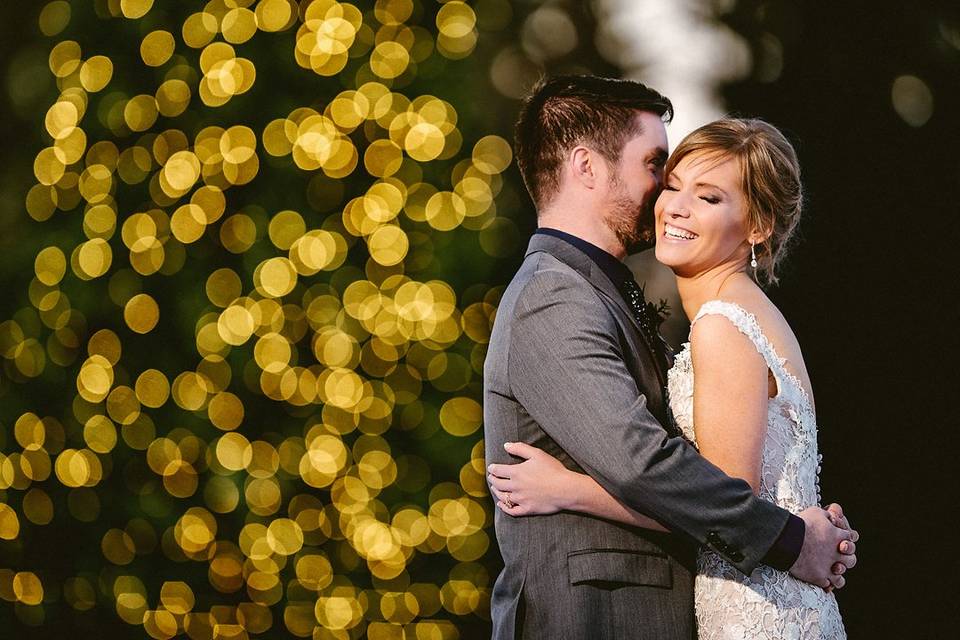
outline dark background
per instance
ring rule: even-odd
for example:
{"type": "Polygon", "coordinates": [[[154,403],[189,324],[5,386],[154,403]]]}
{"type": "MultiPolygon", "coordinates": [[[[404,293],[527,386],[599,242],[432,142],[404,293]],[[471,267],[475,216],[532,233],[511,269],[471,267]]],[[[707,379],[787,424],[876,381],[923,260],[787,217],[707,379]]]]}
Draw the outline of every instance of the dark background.
{"type": "MultiPolygon", "coordinates": [[[[746,38],[759,58],[763,34],[774,34],[783,44],[783,71],[774,83],[751,77],[727,86],[723,94],[730,114],[762,118],[780,127],[796,145],[804,174],[806,201],[798,241],[787,260],[778,286],[769,292],[798,335],[816,394],[824,501],[839,501],[862,537],[858,549],[859,564],[837,596],[850,638],[938,638],[951,635],[958,621],[956,574],[956,455],[960,422],[949,403],[958,394],[959,259],[960,206],[954,192],[960,187],[960,50],[955,39],[960,27],[960,6],[952,2],[801,2],[740,0],[720,19],[746,38]],[[933,116],[921,127],[909,126],[891,106],[892,79],[904,73],[923,77],[934,97],[933,116]]],[[[575,72],[587,67],[596,74],[610,74],[609,62],[590,56],[590,16],[580,14],[581,49],[547,66],[547,72],[575,72]]],[[[581,3],[563,3],[575,15],[581,3]]]]}
{"type": "MultiPolygon", "coordinates": [[[[955,2],[801,2],[740,0],[721,18],[758,48],[762,33],[775,33],[784,44],[782,73],[774,83],[749,78],[726,87],[724,96],[731,113],[762,117],[782,128],[797,145],[805,177],[807,204],[799,241],[777,288],[770,292],[799,336],[816,395],[823,467],[821,482],[825,501],[839,501],[860,533],[859,564],[838,597],[850,638],[935,638],[953,636],[957,623],[957,534],[954,525],[958,420],[952,408],[958,394],[957,351],[960,310],[956,291],[958,226],[960,73],[960,6],[955,2]],[[934,97],[933,116],[921,127],[908,126],[891,107],[891,82],[906,72],[924,78],[934,97]]],[[[16,267],[29,268],[38,243],[24,237],[22,198],[31,183],[32,156],[43,145],[39,120],[12,113],[5,91],[0,91],[0,133],[4,158],[0,173],[0,192],[19,191],[20,199],[0,201],[0,287],[7,291],[29,281],[16,267]]],[[[509,138],[518,103],[493,91],[483,70],[496,50],[519,38],[523,17],[543,3],[515,2],[513,19],[505,30],[482,35],[467,82],[451,89],[450,102],[472,101],[475,126],[509,138]]],[[[621,73],[592,48],[594,22],[586,3],[560,2],[574,16],[582,42],[576,52],[542,66],[548,72],[586,71],[610,76],[621,73]]],[[[42,42],[35,32],[36,8],[4,2],[0,7],[0,70],[6,83],[13,53],[42,42]]],[[[512,179],[498,204],[501,214],[513,219],[523,239],[533,230],[533,215],[514,168],[506,175],[512,179]]],[[[508,281],[522,254],[520,246],[512,257],[503,259],[490,277],[508,281]]],[[[97,622],[122,633],[138,633],[106,609],[97,622]]],[[[1,320],[18,304],[5,292],[1,320]]],[[[0,620],[7,619],[12,605],[0,601],[0,620]]]]}

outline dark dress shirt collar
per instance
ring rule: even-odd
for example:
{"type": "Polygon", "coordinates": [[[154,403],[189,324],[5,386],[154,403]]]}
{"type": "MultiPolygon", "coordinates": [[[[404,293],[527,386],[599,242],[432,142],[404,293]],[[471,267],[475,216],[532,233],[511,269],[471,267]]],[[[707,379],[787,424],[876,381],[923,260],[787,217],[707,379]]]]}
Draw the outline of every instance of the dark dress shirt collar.
{"type": "Polygon", "coordinates": [[[625,297],[625,283],[629,280],[634,280],[633,274],[623,262],[613,255],[591,243],[583,239],[562,231],[546,227],[539,227],[536,233],[555,237],[564,240],[586,254],[603,272],[625,297]]]}

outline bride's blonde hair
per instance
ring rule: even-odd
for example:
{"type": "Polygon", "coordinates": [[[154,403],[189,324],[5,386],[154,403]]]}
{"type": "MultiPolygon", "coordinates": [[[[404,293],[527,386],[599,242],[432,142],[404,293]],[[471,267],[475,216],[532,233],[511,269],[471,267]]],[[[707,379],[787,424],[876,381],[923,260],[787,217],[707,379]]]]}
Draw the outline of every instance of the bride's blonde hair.
{"type": "Polygon", "coordinates": [[[747,203],[747,233],[757,233],[766,239],[755,244],[757,267],[752,274],[759,283],[768,285],[777,283],[776,269],[783,259],[800,218],[803,198],[799,164],[793,146],[777,128],[759,119],[725,118],[705,125],[688,134],[673,151],[665,167],[665,176],[669,174],[683,158],[693,153],[715,154],[720,158],[735,158],[740,166],[741,188],[747,203]]]}

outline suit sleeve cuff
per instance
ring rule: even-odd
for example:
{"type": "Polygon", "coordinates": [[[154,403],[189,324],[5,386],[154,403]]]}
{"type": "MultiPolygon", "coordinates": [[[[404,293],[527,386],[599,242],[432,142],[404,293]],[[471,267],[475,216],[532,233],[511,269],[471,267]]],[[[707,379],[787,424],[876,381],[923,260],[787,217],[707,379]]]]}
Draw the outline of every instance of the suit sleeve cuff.
{"type": "Polygon", "coordinates": [[[779,536],[762,560],[762,563],[782,571],[787,571],[791,568],[798,558],[802,549],[805,533],[805,522],[796,515],[791,514],[779,536]]]}

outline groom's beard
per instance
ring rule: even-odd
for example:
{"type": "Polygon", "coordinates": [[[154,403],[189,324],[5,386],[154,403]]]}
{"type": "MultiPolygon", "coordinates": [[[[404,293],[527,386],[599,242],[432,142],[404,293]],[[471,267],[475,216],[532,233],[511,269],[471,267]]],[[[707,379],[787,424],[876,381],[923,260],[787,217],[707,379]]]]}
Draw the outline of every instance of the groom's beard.
{"type": "Polygon", "coordinates": [[[628,255],[650,247],[654,242],[654,226],[653,205],[656,198],[649,198],[649,202],[639,203],[622,192],[612,199],[608,214],[604,219],[604,223],[616,236],[628,255]]]}

